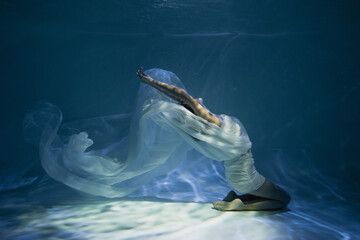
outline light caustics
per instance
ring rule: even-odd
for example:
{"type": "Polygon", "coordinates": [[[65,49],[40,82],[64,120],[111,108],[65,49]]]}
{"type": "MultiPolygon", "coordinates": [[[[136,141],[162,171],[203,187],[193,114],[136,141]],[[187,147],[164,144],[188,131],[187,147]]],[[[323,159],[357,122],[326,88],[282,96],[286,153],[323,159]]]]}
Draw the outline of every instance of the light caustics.
{"type": "Polygon", "coordinates": [[[213,210],[210,204],[198,203],[148,202],[150,201],[113,201],[111,202],[101,202],[84,204],[60,205],[45,209],[41,208],[37,209],[21,214],[17,217],[20,224],[11,233],[10,237],[16,238],[20,236],[37,236],[37,239],[44,239],[47,237],[53,237],[73,239],[180,239],[189,235],[200,238],[212,235],[220,237],[228,231],[234,234],[230,239],[241,236],[243,237],[247,236],[253,239],[266,239],[269,235],[278,236],[283,233],[282,226],[268,227],[272,224],[272,220],[265,217],[255,218],[262,214],[254,212],[234,213],[225,213],[213,210]]]}
{"type": "Polygon", "coordinates": [[[77,239],[185,239],[190,236],[195,239],[206,239],[210,237],[214,239],[261,239],[321,239],[325,238],[350,239],[351,235],[338,227],[320,220],[310,213],[301,213],[293,211],[276,214],[278,212],[222,212],[211,209],[211,204],[205,203],[191,203],[144,201],[138,199],[136,200],[102,201],[82,203],[63,204],[45,208],[39,207],[20,214],[16,216],[17,225],[10,232],[4,231],[2,235],[12,239],[17,239],[21,236],[36,237],[36,239],[56,238],[77,239]]]}

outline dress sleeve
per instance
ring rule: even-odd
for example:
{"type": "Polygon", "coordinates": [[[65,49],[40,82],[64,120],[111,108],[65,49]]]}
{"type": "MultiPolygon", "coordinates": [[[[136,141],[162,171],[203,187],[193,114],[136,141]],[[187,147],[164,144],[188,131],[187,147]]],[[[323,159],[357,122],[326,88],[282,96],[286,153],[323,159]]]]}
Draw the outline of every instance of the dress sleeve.
{"type": "Polygon", "coordinates": [[[144,116],[148,115],[156,123],[169,131],[178,133],[181,138],[194,148],[209,158],[219,161],[226,161],[240,156],[248,151],[251,147],[251,143],[247,135],[241,129],[241,125],[231,117],[224,115],[219,115],[219,117],[222,122],[222,126],[220,127],[200,117],[195,115],[182,106],[177,104],[164,101],[159,101],[148,107],[144,116]]]}

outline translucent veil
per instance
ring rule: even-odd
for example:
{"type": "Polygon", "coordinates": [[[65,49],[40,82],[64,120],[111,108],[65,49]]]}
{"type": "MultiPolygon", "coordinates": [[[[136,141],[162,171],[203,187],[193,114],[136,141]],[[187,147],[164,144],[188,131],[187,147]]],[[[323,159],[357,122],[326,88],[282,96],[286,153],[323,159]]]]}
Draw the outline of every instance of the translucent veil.
{"type": "MultiPolygon", "coordinates": [[[[49,103],[41,103],[27,113],[24,123],[25,135],[26,139],[40,145],[40,156],[42,165],[49,176],[73,188],[90,194],[112,198],[126,196],[138,189],[155,177],[166,174],[172,171],[184,160],[188,160],[194,149],[209,158],[219,161],[228,161],[228,163],[247,153],[251,147],[251,143],[240,122],[225,115],[219,116],[223,124],[219,127],[195,115],[157,90],[142,83],[138,94],[136,107],[132,114],[121,114],[81,120],[63,124],[61,112],[57,107],[49,103]]],[[[174,73],[158,69],[152,69],[145,72],[154,79],[180,87],[185,89],[178,77],[174,73]]],[[[228,180],[232,177],[227,173],[228,180]]]]}

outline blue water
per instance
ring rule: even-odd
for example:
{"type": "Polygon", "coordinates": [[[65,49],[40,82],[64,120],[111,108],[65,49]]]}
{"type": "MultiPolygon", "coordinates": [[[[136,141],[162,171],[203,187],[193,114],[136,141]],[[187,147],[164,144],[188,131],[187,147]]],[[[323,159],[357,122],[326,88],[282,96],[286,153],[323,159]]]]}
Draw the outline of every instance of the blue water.
{"type": "MultiPolygon", "coordinates": [[[[73,239],[97,239],[105,237],[116,239],[159,238],[168,236],[178,240],[193,232],[204,233],[212,228],[200,224],[202,217],[227,224],[226,238],[255,238],[246,231],[235,231],[232,226],[246,226],[242,218],[246,217],[248,232],[261,223],[274,231],[258,233],[257,239],[358,239],[360,214],[360,161],[359,145],[360,31],[360,4],[356,1],[264,1],[173,1],[169,0],[135,1],[0,1],[0,51],[1,107],[0,230],[0,239],[43,239],[54,237],[73,239]],[[77,119],[131,112],[139,85],[135,72],[140,65],[146,69],[156,67],[172,71],[178,75],[191,95],[203,98],[206,104],[213,112],[236,116],[242,121],[251,139],[257,169],[265,176],[279,184],[293,196],[287,211],[265,215],[220,215],[208,205],[192,205],[183,212],[190,211],[186,218],[170,218],[162,213],[161,208],[179,213],[180,207],[167,207],[169,203],[196,202],[203,203],[219,200],[220,196],[209,196],[202,192],[196,192],[196,180],[211,178],[210,162],[205,174],[199,171],[199,179],[186,179],[185,171],[192,171],[190,163],[183,163],[180,172],[169,173],[170,187],[147,188],[156,185],[157,179],[139,191],[139,196],[148,191],[153,193],[151,197],[111,200],[84,195],[49,178],[41,167],[37,148],[25,142],[22,131],[22,122],[26,112],[40,100],[46,99],[61,108],[65,122],[77,119]],[[143,234],[141,224],[134,220],[146,212],[160,219],[160,225],[148,226],[143,234]],[[114,213],[126,217],[113,228],[108,228],[114,213]],[[97,232],[90,228],[95,224],[104,227],[97,232]],[[131,211],[133,201],[139,204],[136,211],[131,211]],[[172,227],[181,224],[188,232],[172,227]],[[197,208],[201,209],[201,215],[193,214],[197,208]],[[146,200],[153,205],[140,205],[146,200]],[[185,222],[194,223],[191,229],[185,222]]],[[[225,195],[228,186],[221,181],[225,195]]]]}

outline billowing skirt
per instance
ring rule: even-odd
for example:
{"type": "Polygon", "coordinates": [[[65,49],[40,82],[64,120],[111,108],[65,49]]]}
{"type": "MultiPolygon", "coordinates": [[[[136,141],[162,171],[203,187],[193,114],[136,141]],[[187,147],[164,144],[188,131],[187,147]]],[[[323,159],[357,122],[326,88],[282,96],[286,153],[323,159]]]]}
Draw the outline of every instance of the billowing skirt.
{"type": "MultiPolygon", "coordinates": [[[[224,162],[226,179],[233,188],[240,193],[246,193],[257,189],[264,183],[264,177],[256,171],[251,153],[251,142],[242,124],[235,118],[224,115],[218,115],[222,123],[221,127],[211,123],[192,113],[185,108],[155,89],[142,83],[137,98],[137,104],[132,114],[125,114],[106,116],[67,123],[62,123],[61,111],[55,106],[49,103],[41,103],[27,113],[24,124],[26,140],[39,144],[41,162],[43,167],[49,176],[73,188],[90,194],[112,198],[126,196],[138,189],[155,177],[168,173],[177,167],[180,163],[189,157],[189,152],[194,149],[210,159],[224,162]]],[[[174,73],[158,69],[152,69],[145,72],[154,79],[184,88],[181,82],[174,73]]]]}

